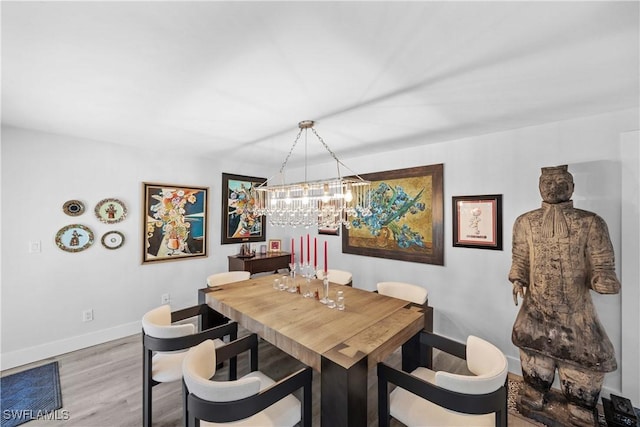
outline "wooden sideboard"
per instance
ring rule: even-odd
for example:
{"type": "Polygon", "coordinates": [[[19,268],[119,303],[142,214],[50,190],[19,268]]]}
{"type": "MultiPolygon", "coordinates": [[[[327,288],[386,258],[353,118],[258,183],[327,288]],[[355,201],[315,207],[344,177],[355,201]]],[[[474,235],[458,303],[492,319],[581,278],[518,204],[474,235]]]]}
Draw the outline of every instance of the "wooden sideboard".
{"type": "Polygon", "coordinates": [[[290,253],[286,252],[269,252],[265,254],[257,254],[250,258],[244,258],[237,255],[232,255],[228,256],[228,271],[246,271],[251,273],[251,274],[270,271],[275,272],[280,269],[287,268],[290,260],[290,253]]]}

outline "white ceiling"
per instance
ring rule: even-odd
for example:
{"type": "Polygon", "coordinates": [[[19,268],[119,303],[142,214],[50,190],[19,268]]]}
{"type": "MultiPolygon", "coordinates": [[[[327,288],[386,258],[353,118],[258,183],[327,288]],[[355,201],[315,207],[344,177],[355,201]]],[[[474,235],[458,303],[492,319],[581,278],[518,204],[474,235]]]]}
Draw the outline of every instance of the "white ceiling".
{"type": "MultiPolygon", "coordinates": [[[[185,150],[207,157],[233,156],[256,159],[279,167],[292,145],[299,120],[315,119],[317,132],[342,160],[364,149],[372,152],[424,144],[634,107],[639,105],[639,2],[619,2],[241,2],[153,2],[2,2],[2,124],[157,150],[185,150]]],[[[309,162],[327,159],[321,144],[308,144],[309,162]]],[[[297,148],[290,165],[303,160],[304,152],[297,148]]]]}

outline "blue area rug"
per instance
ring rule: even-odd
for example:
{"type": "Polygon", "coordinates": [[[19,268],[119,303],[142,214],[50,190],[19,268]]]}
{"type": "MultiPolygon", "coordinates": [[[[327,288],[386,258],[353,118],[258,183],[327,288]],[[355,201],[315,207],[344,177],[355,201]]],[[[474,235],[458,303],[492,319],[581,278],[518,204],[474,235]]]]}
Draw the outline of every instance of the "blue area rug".
{"type": "Polygon", "coordinates": [[[1,378],[0,379],[0,405],[2,412],[0,419],[0,427],[13,427],[34,419],[56,419],[54,411],[62,407],[62,401],[59,377],[58,362],[54,362],[1,378]]]}

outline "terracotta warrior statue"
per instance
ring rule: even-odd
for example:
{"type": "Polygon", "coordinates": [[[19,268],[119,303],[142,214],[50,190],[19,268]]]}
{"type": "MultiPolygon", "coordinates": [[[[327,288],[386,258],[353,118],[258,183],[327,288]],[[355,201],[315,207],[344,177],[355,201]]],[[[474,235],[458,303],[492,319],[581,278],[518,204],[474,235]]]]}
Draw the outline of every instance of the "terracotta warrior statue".
{"type": "MultiPolygon", "coordinates": [[[[543,200],[541,208],[525,213],[516,219],[513,230],[512,264],[508,279],[512,282],[514,303],[518,306],[518,296],[524,300],[513,327],[512,341],[519,348],[524,385],[517,400],[517,407],[524,415],[545,414],[545,403],[557,369],[566,406],[563,411],[567,417],[567,424],[561,421],[556,425],[597,426],[596,406],[605,374],[617,369],[613,347],[597,316],[590,294],[590,290],[603,294],[619,293],[620,285],[614,270],[614,255],[606,224],[603,219],[594,213],[574,208],[571,198],[574,188],[573,178],[565,166],[542,168],[538,187],[543,200]]],[[[557,420],[557,416],[543,417],[541,421],[557,420]]]]}

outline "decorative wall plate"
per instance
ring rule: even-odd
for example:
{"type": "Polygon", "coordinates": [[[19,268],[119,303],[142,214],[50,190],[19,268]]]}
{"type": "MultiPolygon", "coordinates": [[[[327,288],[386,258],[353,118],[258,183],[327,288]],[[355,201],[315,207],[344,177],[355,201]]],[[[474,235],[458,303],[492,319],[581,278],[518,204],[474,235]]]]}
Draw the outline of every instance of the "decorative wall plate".
{"type": "Polygon", "coordinates": [[[57,246],[61,249],[68,252],[79,252],[85,250],[93,244],[94,240],[93,232],[86,226],[78,224],[72,224],[64,227],[57,232],[55,239],[57,246]]]}
{"type": "Polygon", "coordinates": [[[126,218],[127,211],[126,207],[124,203],[117,199],[110,198],[102,200],[96,205],[95,209],[95,213],[97,217],[100,221],[104,223],[111,224],[116,223],[121,221],[126,218]]]}
{"type": "Polygon", "coordinates": [[[123,234],[118,231],[108,231],[101,237],[101,242],[104,247],[108,249],[115,249],[120,248],[123,244],[125,239],[123,234]]]}
{"type": "Polygon", "coordinates": [[[70,216],[78,216],[84,213],[85,208],[83,203],[78,200],[70,200],[64,203],[63,208],[64,213],[70,216]]]}

